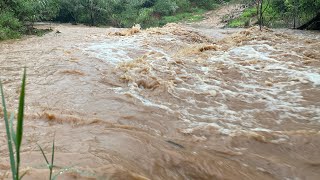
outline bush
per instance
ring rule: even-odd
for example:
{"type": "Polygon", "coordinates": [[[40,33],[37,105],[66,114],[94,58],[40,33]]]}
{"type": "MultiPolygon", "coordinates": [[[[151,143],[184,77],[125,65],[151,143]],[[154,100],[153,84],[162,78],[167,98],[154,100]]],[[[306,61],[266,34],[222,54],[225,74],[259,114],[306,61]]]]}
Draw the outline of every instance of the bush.
{"type": "Polygon", "coordinates": [[[241,16],[244,17],[249,17],[247,18],[253,17],[257,15],[257,11],[255,7],[251,8],[249,8],[245,10],[241,16]]]}
{"type": "Polygon", "coordinates": [[[175,4],[177,3],[171,0],[159,0],[161,1],[157,1],[154,6],[155,12],[160,14],[163,15],[169,15],[175,12],[178,8],[177,4],[175,4]]]}
{"type": "Polygon", "coordinates": [[[191,4],[189,0],[176,0],[176,5],[178,6],[178,10],[176,11],[181,12],[190,12],[191,10],[191,4]]]}
{"type": "Polygon", "coordinates": [[[23,31],[23,27],[21,22],[16,18],[15,17],[13,13],[9,12],[1,12],[0,15],[0,40],[3,40],[13,38],[17,38],[21,36],[21,31],[23,31]]]}
{"type": "Polygon", "coordinates": [[[4,27],[6,28],[4,28],[0,26],[0,40],[12,39],[19,38],[21,35],[22,34],[16,31],[12,31],[14,30],[4,27]]]}
{"type": "Polygon", "coordinates": [[[160,24],[160,25],[164,25],[168,23],[177,22],[182,22],[180,21],[189,22],[196,22],[201,20],[205,17],[203,15],[206,11],[202,9],[194,8],[196,9],[192,9],[193,13],[186,12],[178,13],[172,16],[165,16],[161,19],[160,24]]]}

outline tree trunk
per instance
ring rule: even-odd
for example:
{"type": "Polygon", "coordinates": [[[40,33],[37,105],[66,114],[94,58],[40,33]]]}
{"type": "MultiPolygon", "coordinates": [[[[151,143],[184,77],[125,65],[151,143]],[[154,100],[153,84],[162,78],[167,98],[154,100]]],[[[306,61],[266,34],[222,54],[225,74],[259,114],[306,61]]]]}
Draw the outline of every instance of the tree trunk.
{"type": "Polygon", "coordinates": [[[263,0],[260,0],[260,9],[259,22],[260,32],[262,30],[263,22],[263,0]]]}
{"type": "Polygon", "coordinates": [[[293,1],[293,7],[294,5],[293,9],[294,7],[293,21],[293,27],[295,30],[296,26],[297,16],[298,13],[297,4],[296,0],[293,1]]]}

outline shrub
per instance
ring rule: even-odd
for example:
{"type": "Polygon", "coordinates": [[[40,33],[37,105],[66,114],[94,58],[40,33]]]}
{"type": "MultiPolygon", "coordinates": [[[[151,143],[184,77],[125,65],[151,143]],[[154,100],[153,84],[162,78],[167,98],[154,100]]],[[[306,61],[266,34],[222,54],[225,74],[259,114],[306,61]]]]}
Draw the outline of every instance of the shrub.
{"type": "Polygon", "coordinates": [[[175,1],[169,0],[160,0],[162,1],[157,1],[154,6],[155,12],[160,14],[163,15],[169,15],[175,12],[178,8],[178,7],[175,1]]]}
{"type": "Polygon", "coordinates": [[[23,27],[21,22],[16,18],[15,17],[13,13],[5,11],[0,13],[0,40],[3,40],[12,38],[16,38],[20,37],[21,33],[22,30],[23,32],[23,27]]]}
{"type": "Polygon", "coordinates": [[[178,10],[176,11],[181,12],[190,12],[191,10],[191,4],[189,0],[176,0],[176,5],[178,6],[178,10]]]}

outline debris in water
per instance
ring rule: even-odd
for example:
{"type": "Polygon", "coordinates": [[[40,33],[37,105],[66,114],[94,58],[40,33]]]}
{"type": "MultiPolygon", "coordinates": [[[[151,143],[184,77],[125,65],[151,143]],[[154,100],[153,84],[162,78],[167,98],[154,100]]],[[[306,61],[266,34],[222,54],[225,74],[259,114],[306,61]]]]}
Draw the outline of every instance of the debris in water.
{"type": "Polygon", "coordinates": [[[170,140],[165,141],[171,144],[180,148],[185,148],[185,147],[177,143],[170,140]]]}

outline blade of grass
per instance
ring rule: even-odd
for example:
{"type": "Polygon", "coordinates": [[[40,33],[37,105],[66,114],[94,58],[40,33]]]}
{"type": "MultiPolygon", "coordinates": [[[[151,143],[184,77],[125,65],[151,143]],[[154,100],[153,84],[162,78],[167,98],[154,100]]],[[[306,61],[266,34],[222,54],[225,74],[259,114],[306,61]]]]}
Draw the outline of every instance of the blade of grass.
{"type": "Polygon", "coordinates": [[[15,148],[17,146],[16,135],[14,129],[13,120],[14,122],[14,113],[11,113],[10,120],[10,128],[11,132],[12,140],[14,142],[15,148]]]}
{"type": "Polygon", "coordinates": [[[37,144],[45,160],[47,164],[47,166],[49,166],[49,162],[42,148],[39,144],[37,144]]]}
{"type": "Polygon", "coordinates": [[[19,179],[21,180],[28,172],[29,171],[25,171],[20,177],[19,179]]]}
{"type": "Polygon", "coordinates": [[[24,110],[25,94],[26,76],[26,68],[24,68],[24,70],[22,82],[20,96],[18,112],[17,123],[16,138],[17,142],[16,149],[16,159],[17,163],[16,170],[16,178],[19,178],[20,157],[20,149],[22,141],[23,133],[23,126],[24,110]]]}
{"type": "Polygon", "coordinates": [[[52,180],[53,171],[54,165],[54,161],[55,145],[55,138],[53,139],[52,150],[51,159],[51,163],[49,163],[48,159],[45,154],[42,148],[39,144],[37,144],[47,164],[47,166],[50,172],[49,180],[52,180]]]}
{"type": "Polygon", "coordinates": [[[54,165],[54,160],[55,146],[55,134],[54,137],[52,147],[52,155],[51,159],[50,172],[50,180],[52,180],[52,173],[54,165]]]}
{"type": "Polygon", "coordinates": [[[0,82],[0,87],[2,102],[4,117],[6,130],[8,146],[9,151],[10,163],[12,174],[12,176],[13,180],[16,180],[16,166],[14,154],[12,145],[12,141],[10,131],[8,119],[6,104],[4,96],[3,89],[1,81],[0,82]]]}

